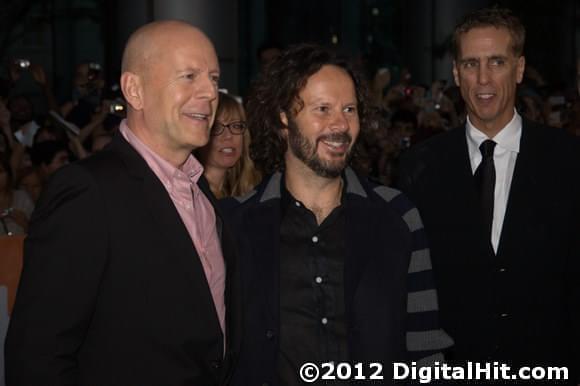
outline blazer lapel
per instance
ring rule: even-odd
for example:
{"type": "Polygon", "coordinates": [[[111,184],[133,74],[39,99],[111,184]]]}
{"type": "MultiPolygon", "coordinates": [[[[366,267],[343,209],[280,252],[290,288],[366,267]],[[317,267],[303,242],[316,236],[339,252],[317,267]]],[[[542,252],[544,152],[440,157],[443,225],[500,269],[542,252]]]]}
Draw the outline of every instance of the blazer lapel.
{"type": "Polygon", "coordinates": [[[202,298],[206,300],[208,311],[208,316],[213,315],[216,326],[220,326],[211,293],[200,258],[191,238],[179,214],[167,192],[161,183],[153,173],[144,179],[142,195],[144,193],[153,220],[164,239],[168,248],[173,253],[166,258],[173,257],[190,286],[192,291],[205,294],[202,298]]]}
{"type": "MultiPolygon", "coordinates": [[[[473,208],[478,208],[479,206],[476,187],[471,166],[466,136],[464,127],[454,133],[453,141],[448,149],[442,149],[442,152],[447,153],[445,169],[450,172],[443,175],[442,186],[453,186],[452,192],[449,192],[452,196],[455,205],[465,205],[458,213],[462,213],[470,219],[474,218],[473,208]]],[[[479,212],[477,213],[478,224],[480,219],[479,212]]]]}
{"type": "Polygon", "coordinates": [[[157,177],[150,169],[142,158],[119,133],[112,142],[112,150],[117,152],[124,161],[130,174],[140,181],[136,186],[135,195],[143,200],[145,207],[147,207],[153,223],[166,246],[168,253],[162,258],[174,259],[178,271],[184,274],[184,278],[194,293],[203,293],[206,304],[204,305],[208,310],[208,316],[213,315],[216,328],[219,328],[219,322],[209,287],[201,261],[189,234],[179,214],[167,192],[157,177]]]}
{"type": "MultiPolygon", "coordinates": [[[[440,247],[435,241],[447,238],[446,232],[453,232],[461,243],[469,246],[470,250],[479,251],[485,251],[486,255],[493,252],[490,242],[485,239],[479,201],[470,161],[467,140],[464,127],[458,127],[447,133],[443,134],[440,141],[433,143],[437,145],[437,153],[430,158],[425,157],[424,162],[433,162],[434,165],[424,165],[425,171],[423,176],[429,180],[425,185],[431,190],[428,197],[415,202],[420,210],[425,222],[425,226],[428,237],[435,243],[431,246],[436,250],[440,247]]],[[[454,263],[449,261],[449,256],[445,257],[445,264],[467,264],[466,258],[475,263],[474,259],[480,260],[481,253],[467,253],[463,255],[455,255],[462,260],[454,263]]],[[[423,197],[422,192],[419,197],[423,197]]]]}
{"type": "MultiPolygon", "coordinates": [[[[252,249],[253,262],[246,262],[252,265],[256,270],[255,280],[260,280],[261,283],[260,288],[268,288],[279,289],[279,256],[280,252],[279,248],[280,232],[280,183],[282,177],[280,173],[275,173],[268,182],[259,200],[259,202],[248,214],[244,222],[244,226],[253,230],[249,234],[251,239],[249,243],[252,249]]],[[[279,316],[279,290],[272,290],[266,294],[268,306],[268,312],[273,319],[277,320],[279,316]]]]}
{"type": "Polygon", "coordinates": [[[376,233],[379,229],[376,211],[369,203],[365,192],[365,197],[354,195],[350,196],[345,200],[346,222],[346,243],[347,247],[345,264],[344,268],[345,288],[345,306],[347,315],[351,315],[352,305],[364,271],[369,261],[380,251],[373,251],[372,245],[375,245],[377,240],[382,240],[389,235],[376,233]]]}
{"type": "MultiPolygon", "coordinates": [[[[220,209],[216,199],[211,190],[207,181],[203,175],[199,179],[197,184],[202,192],[208,199],[214,208],[214,212],[216,216],[216,228],[221,245],[223,250],[224,246],[225,248],[223,237],[223,216],[220,209]]],[[[229,254],[226,256],[224,252],[224,259],[227,264],[228,260],[229,254]]]]}
{"type": "Polygon", "coordinates": [[[498,251],[498,256],[505,254],[512,256],[518,255],[517,250],[521,251],[523,246],[529,245],[529,240],[525,240],[526,228],[534,225],[532,219],[535,198],[540,187],[539,183],[533,173],[537,169],[536,164],[543,161],[537,158],[542,156],[541,145],[535,138],[533,129],[528,122],[524,121],[523,124],[522,135],[520,143],[520,151],[517,157],[509,193],[508,200],[498,251]]]}

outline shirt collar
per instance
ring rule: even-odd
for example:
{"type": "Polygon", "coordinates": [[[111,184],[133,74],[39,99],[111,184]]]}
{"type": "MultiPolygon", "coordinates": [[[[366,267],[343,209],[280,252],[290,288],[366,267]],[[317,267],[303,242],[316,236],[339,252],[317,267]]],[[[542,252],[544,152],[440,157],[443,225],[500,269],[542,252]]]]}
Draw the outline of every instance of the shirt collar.
{"type": "Polygon", "coordinates": [[[162,181],[172,187],[177,181],[185,179],[196,185],[204,170],[202,165],[191,153],[181,167],[177,168],[154,152],[134,134],[127,124],[125,119],[120,124],[119,130],[124,137],[137,151],[145,160],[149,166],[162,181]]]}
{"type": "MultiPolygon", "coordinates": [[[[297,205],[303,206],[303,203],[296,199],[288,190],[286,186],[285,181],[284,174],[281,174],[280,185],[280,200],[282,219],[286,213],[289,206],[294,205],[299,206],[297,205]]],[[[343,182],[341,197],[341,206],[344,206],[346,202],[346,196],[348,192],[348,182],[344,172],[340,175],[343,182]]]]}
{"type": "MultiPolygon", "coordinates": [[[[497,143],[497,147],[513,152],[519,153],[521,133],[522,133],[522,118],[514,108],[514,115],[511,121],[501,130],[492,139],[497,143]]],[[[473,125],[468,116],[466,126],[467,130],[466,131],[467,140],[471,155],[475,152],[479,154],[479,147],[483,141],[490,139],[482,132],[473,125]]]]}
{"type": "MultiPolygon", "coordinates": [[[[343,172],[342,176],[344,185],[343,188],[343,197],[345,197],[345,193],[350,193],[358,195],[366,199],[367,195],[357,176],[349,165],[343,172]]],[[[260,203],[273,199],[281,199],[281,181],[284,177],[280,171],[276,171],[269,179],[260,199],[260,203]]],[[[255,192],[250,192],[248,197],[240,197],[244,200],[252,196],[255,192]]]]}

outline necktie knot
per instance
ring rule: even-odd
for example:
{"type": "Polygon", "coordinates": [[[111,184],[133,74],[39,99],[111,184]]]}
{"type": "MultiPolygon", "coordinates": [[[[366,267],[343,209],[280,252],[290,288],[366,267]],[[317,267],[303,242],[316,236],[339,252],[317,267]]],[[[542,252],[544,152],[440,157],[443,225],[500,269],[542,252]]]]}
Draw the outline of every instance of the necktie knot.
{"type": "Polygon", "coordinates": [[[494,149],[497,143],[492,140],[488,139],[488,140],[483,141],[479,148],[482,155],[483,159],[487,159],[492,158],[493,160],[494,149]]]}

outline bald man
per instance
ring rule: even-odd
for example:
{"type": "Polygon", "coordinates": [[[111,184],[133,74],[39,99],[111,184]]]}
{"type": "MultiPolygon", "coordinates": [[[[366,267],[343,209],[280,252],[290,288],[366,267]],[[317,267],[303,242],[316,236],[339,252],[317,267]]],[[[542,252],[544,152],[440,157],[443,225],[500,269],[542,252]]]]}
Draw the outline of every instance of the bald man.
{"type": "Polygon", "coordinates": [[[239,294],[235,262],[228,231],[214,205],[215,201],[204,178],[202,165],[191,155],[193,150],[207,143],[217,106],[219,71],[218,61],[213,45],[201,31],[183,22],[165,21],[148,24],[136,31],[129,39],[123,55],[121,87],[128,104],[127,115],[111,145],[97,155],[63,169],[54,176],[40,199],[31,220],[30,232],[25,245],[25,262],[6,343],[7,386],[57,386],[61,385],[124,386],[220,385],[227,383],[239,346],[239,294]]]}

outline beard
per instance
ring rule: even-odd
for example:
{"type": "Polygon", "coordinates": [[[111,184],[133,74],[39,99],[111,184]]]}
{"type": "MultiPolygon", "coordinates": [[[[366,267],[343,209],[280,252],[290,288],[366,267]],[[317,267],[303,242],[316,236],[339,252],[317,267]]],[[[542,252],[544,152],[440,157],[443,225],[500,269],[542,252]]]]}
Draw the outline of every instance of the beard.
{"type": "Polygon", "coordinates": [[[317,146],[320,141],[343,142],[349,144],[353,141],[350,134],[344,132],[340,133],[333,133],[319,136],[313,144],[307,137],[302,135],[298,126],[294,120],[290,119],[288,123],[288,146],[291,152],[300,160],[319,176],[326,178],[334,178],[339,177],[348,164],[351,157],[352,148],[349,149],[345,157],[334,160],[324,160],[319,157],[317,153],[317,146]]]}

